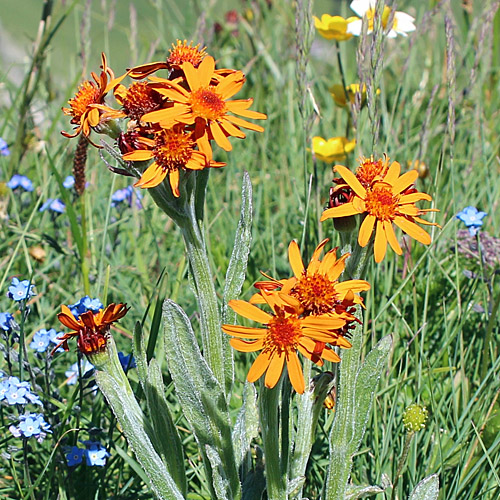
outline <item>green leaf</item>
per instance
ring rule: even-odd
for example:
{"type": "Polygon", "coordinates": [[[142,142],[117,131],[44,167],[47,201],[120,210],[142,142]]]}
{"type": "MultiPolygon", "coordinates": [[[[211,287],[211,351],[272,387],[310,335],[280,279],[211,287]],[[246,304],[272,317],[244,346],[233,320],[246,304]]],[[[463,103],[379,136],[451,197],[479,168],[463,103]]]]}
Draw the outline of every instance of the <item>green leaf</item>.
{"type": "MultiPolygon", "coordinates": [[[[227,305],[230,300],[238,298],[240,294],[246,275],[247,266],[251,243],[252,211],[253,207],[252,198],[252,185],[248,172],[244,172],[241,197],[242,199],[240,218],[236,232],[233,250],[226,274],[226,278],[223,299],[222,322],[233,324],[236,320],[236,313],[227,305]]],[[[229,399],[234,376],[234,360],[232,351],[230,346],[227,342],[223,344],[224,354],[224,366],[226,391],[229,399]]]]}
{"type": "Polygon", "coordinates": [[[236,463],[238,470],[249,450],[251,442],[254,438],[258,436],[259,421],[258,417],[257,398],[257,393],[254,384],[245,382],[243,397],[243,403],[239,411],[232,433],[233,446],[235,451],[236,463]]]}
{"type": "Polygon", "coordinates": [[[195,436],[210,481],[210,485],[214,492],[219,488],[221,479],[228,479],[231,499],[240,497],[240,485],[233,448],[229,416],[223,390],[202,355],[188,317],[180,307],[172,301],[166,300],[163,306],[163,311],[165,342],[165,350],[170,372],[181,408],[195,436]],[[211,463],[207,453],[206,445],[213,447],[220,459],[220,466],[214,476],[211,463]]]}
{"type": "Polygon", "coordinates": [[[351,454],[356,453],[363,437],[365,431],[378,382],[383,370],[387,365],[388,358],[392,343],[392,336],[388,335],[379,341],[367,356],[360,368],[356,378],[355,391],[355,414],[354,435],[350,445],[351,454]]]}
{"type": "Polygon", "coordinates": [[[427,477],[418,483],[408,498],[408,500],[435,500],[438,498],[439,490],[439,478],[437,474],[432,475],[427,477]]]}

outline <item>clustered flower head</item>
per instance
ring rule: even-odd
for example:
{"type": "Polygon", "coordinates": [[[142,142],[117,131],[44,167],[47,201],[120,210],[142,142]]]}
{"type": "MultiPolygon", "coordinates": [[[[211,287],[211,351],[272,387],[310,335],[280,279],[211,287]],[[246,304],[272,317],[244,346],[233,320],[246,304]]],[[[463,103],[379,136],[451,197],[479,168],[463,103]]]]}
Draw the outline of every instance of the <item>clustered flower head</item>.
{"type": "Polygon", "coordinates": [[[6,186],[13,190],[14,190],[20,187],[26,191],[32,192],[34,189],[32,181],[27,177],[23,175],[18,174],[14,174],[8,182],[6,186]]]}
{"type": "Polygon", "coordinates": [[[1,377],[0,386],[0,402],[4,402],[8,405],[17,405],[36,404],[41,406],[42,404],[37,394],[33,393],[31,389],[30,383],[26,381],[20,381],[19,377],[12,376],[5,378],[1,377]]]}
{"type": "Polygon", "coordinates": [[[58,314],[58,318],[61,323],[73,331],[66,333],[59,337],[60,341],[52,352],[61,346],[65,351],[69,350],[67,343],[69,339],[76,337],[78,346],[81,353],[88,355],[96,354],[106,350],[107,342],[111,324],[126,315],[128,311],[126,304],[116,304],[112,303],[104,309],[99,309],[97,313],[89,310],[80,314],[76,319],[70,308],[64,305],[61,306],[61,313],[58,314]]]}
{"type": "Polygon", "coordinates": [[[415,403],[414,403],[409,406],[406,409],[403,416],[403,423],[407,431],[413,433],[425,428],[426,423],[428,416],[428,411],[425,406],[415,403]]]}
{"type": "Polygon", "coordinates": [[[316,248],[308,266],[304,266],[297,243],[293,240],[289,246],[289,260],[294,276],[287,279],[279,280],[266,276],[270,280],[256,283],[257,293],[247,302],[240,300],[231,300],[228,305],[241,316],[264,324],[264,328],[258,328],[235,325],[223,325],[224,332],[235,337],[230,340],[231,347],[243,352],[261,351],[250,369],[246,379],[253,383],[266,372],[265,387],[272,388],[278,383],[286,362],[291,383],[297,393],[304,393],[305,383],[301,365],[297,356],[298,352],[319,366],[323,366],[325,360],[337,363],[341,359],[332,347],[348,348],[352,347],[347,338],[350,330],[358,320],[354,314],[356,304],[363,304],[359,292],[370,289],[369,283],[362,280],[339,281],[349,253],[337,258],[336,249],[328,251],[321,260],[320,255],[329,239],[325,239],[316,248]],[[262,310],[254,304],[267,305],[271,313],[262,310]]]}
{"type": "Polygon", "coordinates": [[[91,311],[95,313],[99,312],[99,310],[103,308],[102,302],[97,298],[92,298],[87,295],[80,299],[75,303],[67,306],[77,320],[80,316],[80,315],[88,311],[91,311]]]}
{"type": "Polygon", "coordinates": [[[416,223],[427,225],[438,225],[420,218],[419,216],[437,209],[420,209],[416,207],[415,203],[423,200],[432,201],[431,196],[425,193],[421,193],[414,187],[414,183],[418,177],[418,171],[412,170],[401,175],[401,165],[395,161],[389,165],[389,158],[376,160],[372,157],[361,159],[355,174],[342,165],[336,165],[333,171],[341,175],[342,179],[334,179],[337,189],[342,190],[343,196],[342,202],[324,211],[321,217],[321,222],[330,218],[343,218],[359,214],[363,216],[358,236],[358,242],[361,247],[365,247],[369,243],[374,232],[374,256],[377,263],[381,262],[386,255],[387,243],[399,256],[403,253],[395,234],[393,224],[418,241],[426,245],[430,244],[432,237],[416,223]]]}
{"type": "Polygon", "coordinates": [[[226,164],[213,160],[212,141],[227,152],[232,149],[229,137],[246,138],[242,128],[262,132],[262,127],[246,120],[267,118],[265,114],[250,110],[253,99],[230,99],[242,89],[246,79],[241,71],[229,69],[216,69],[214,58],[206,53],[206,48],[178,41],[173,46],[165,62],[150,63],[130,69],[118,79],[107,66],[104,54],[101,76],[93,75],[94,81],[85,82],[64,112],[73,117],[71,122],[77,124],[77,128],[71,137],[81,132],[88,137],[91,129],[99,131],[107,123],[120,117],[127,120],[126,130],[116,139],[124,160],[134,162],[142,174],[135,187],[152,188],[163,182],[167,177],[174,197],[179,197],[181,180],[188,172],[214,167],[222,167],[226,164]],[[107,93],[111,91],[121,108],[116,110],[104,102],[107,93]],[[127,76],[135,80],[127,87],[120,83],[127,76]],[[166,78],[151,75],[161,70],[168,72],[166,78]],[[151,162],[145,170],[142,162],[151,162]]]}
{"type": "Polygon", "coordinates": [[[19,423],[17,426],[13,425],[9,426],[9,431],[16,437],[21,437],[28,438],[35,437],[38,442],[42,442],[45,438],[47,434],[52,432],[51,427],[45,420],[43,414],[39,413],[30,413],[19,416],[19,423]]]}
{"type": "Polygon", "coordinates": [[[46,352],[46,351],[50,344],[58,344],[61,340],[60,338],[63,334],[63,332],[57,332],[54,328],[47,330],[43,329],[38,330],[33,336],[32,341],[29,347],[39,353],[46,352]]]}

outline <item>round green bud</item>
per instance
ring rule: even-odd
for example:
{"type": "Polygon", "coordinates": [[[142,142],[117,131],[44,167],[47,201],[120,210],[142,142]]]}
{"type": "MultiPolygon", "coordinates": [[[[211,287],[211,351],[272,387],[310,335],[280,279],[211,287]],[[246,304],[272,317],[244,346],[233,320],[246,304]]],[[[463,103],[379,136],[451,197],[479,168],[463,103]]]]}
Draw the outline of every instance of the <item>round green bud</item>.
{"type": "Polygon", "coordinates": [[[428,416],[428,411],[425,406],[418,404],[414,403],[407,407],[404,413],[403,418],[403,423],[408,433],[409,432],[415,432],[424,428],[425,428],[426,421],[428,416]]]}

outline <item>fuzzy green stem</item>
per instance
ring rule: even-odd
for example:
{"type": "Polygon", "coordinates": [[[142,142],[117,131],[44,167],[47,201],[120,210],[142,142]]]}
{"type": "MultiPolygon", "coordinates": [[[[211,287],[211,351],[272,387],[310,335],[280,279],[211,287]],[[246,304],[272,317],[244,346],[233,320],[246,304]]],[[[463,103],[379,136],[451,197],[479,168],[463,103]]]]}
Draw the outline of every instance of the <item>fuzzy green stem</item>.
{"type": "Polygon", "coordinates": [[[403,452],[399,460],[395,477],[394,482],[392,487],[391,500],[394,500],[396,495],[396,487],[399,481],[400,476],[408,455],[410,446],[413,436],[415,433],[410,431],[406,434],[404,443],[403,452]]]}

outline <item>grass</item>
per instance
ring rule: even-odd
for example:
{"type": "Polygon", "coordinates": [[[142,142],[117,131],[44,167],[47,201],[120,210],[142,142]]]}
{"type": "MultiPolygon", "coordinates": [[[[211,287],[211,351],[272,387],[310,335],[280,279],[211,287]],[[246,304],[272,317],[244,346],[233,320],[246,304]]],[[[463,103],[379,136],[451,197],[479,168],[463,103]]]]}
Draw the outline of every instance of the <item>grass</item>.
{"type": "MultiPolygon", "coordinates": [[[[0,189],[0,286],[3,296],[12,276],[30,280],[37,285],[24,333],[27,344],[39,328],[57,328],[58,305],[73,303],[84,294],[77,231],[85,238],[91,296],[99,296],[104,303],[127,302],[132,309],[113,334],[120,349],[129,353],[134,322],[141,321],[149,332],[158,298],[172,298],[193,318],[197,314],[180,233],[144,192],[143,209],[110,207],[110,195],[131,181],[108,171],[95,150],[88,150],[86,207],[67,190],[78,224],[71,229],[69,211],[59,216],[37,210],[46,199],[62,197],[50,162],[63,178],[70,173],[76,140],[70,142],[57,133],[70,127],[60,111],[82,74],[79,53],[84,52],[88,72],[97,69],[100,51],[105,50],[116,73],[135,63],[161,59],[175,37],[202,39],[221,67],[243,69],[248,78],[240,97],[255,97],[254,109],[268,113],[264,134],[249,133],[244,141],[233,139],[233,152],[217,151],[217,158],[229,166],[211,172],[207,195],[206,226],[217,289],[222,291],[239,215],[242,172],[249,171],[254,190],[253,243],[242,297],[248,299],[261,270],[283,278],[290,274],[285,250],[294,237],[308,256],[323,237],[330,237],[334,246],[341,243],[330,222],[318,223],[333,178],[330,165],[314,161],[307,149],[311,134],[327,137],[345,135],[347,114],[333,104],[327,87],[340,82],[334,44],[317,36],[296,77],[296,47],[308,41],[295,39],[295,10],[284,0],[251,3],[211,2],[202,18],[203,2],[193,2],[184,10],[175,2],[159,0],[137,4],[137,32],[131,27],[125,2],[104,2],[107,9],[116,9],[115,23],[109,33],[102,7],[79,2],[54,3],[53,18],[70,11],[50,43],[39,70],[41,74],[25,116],[21,116],[19,82],[11,82],[11,71],[29,71],[29,58],[5,66],[0,74],[0,135],[13,147],[20,121],[27,118],[27,134],[20,146],[20,162],[0,156],[0,181],[6,182],[16,172],[30,177],[36,189],[32,194],[0,189]],[[220,13],[235,7],[242,16],[235,35],[220,13]],[[34,260],[32,248],[43,247],[44,259],[34,260]],[[213,22],[222,23],[222,32],[213,31],[213,22]],[[81,25],[89,33],[81,44],[81,25]],[[313,112],[312,96],[320,114],[313,112]]],[[[365,299],[366,352],[387,333],[395,337],[389,363],[381,379],[365,437],[354,462],[352,481],[357,484],[380,484],[394,480],[405,437],[401,419],[405,408],[414,401],[427,405],[430,415],[426,428],[415,435],[396,491],[397,498],[405,498],[419,481],[431,473],[440,475],[440,499],[494,499],[499,497],[500,431],[498,320],[489,316],[499,295],[498,274],[500,255],[496,254],[496,272],[454,251],[460,226],[454,215],[469,204],[488,212],[482,229],[494,237],[500,234],[499,203],[500,16],[497,2],[470,3],[471,12],[457,2],[407,2],[397,7],[416,16],[417,31],[407,39],[387,40],[380,49],[377,85],[382,93],[357,115],[357,150],[343,163],[354,169],[358,155],[386,154],[403,165],[418,158],[426,163],[430,174],[416,186],[434,197],[440,229],[432,229],[433,244],[427,249],[405,238],[404,256],[388,255],[381,265],[370,264],[366,275],[372,286],[365,299]],[[490,345],[485,345],[488,327],[492,335],[490,345]]],[[[66,369],[77,360],[74,350],[50,359],[28,350],[30,378],[45,403],[54,433],[41,444],[31,439],[25,446],[8,432],[12,407],[0,405],[2,424],[0,494],[5,499],[37,498],[153,498],[143,475],[102,396],[90,390],[91,379],[74,386],[64,385],[66,369]],[[94,437],[107,445],[111,452],[106,468],[66,467],[62,446],[94,437]]],[[[180,411],[164,364],[166,389],[186,451],[190,498],[206,498],[208,493],[196,444],[180,411]]],[[[319,499],[328,465],[328,432],[335,414],[324,410],[309,463],[304,496],[319,499]]],[[[356,81],[358,70],[373,71],[356,60],[357,38],[340,45],[347,84],[356,81]]],[[[237,354],[232,414],[236,415],[251,357],[237,354]]],[[[22,33],[34,40],[40,3],[32,1],[22,33]]],[[[8,6],[3,27],[19,33],[19,10],[8,6]]],[[[312,5],[316,15],[349,11],[337,3],[312,5]]],[[[0,309],[21,315],[4,295],[0,309]]],[[[4,338],[2,352],[15,357],[18,347],[8,348],[4,338]]],[[[391,488],[374,498],[391,498],[391,488]]],[[[132,369],[128,377],[137,385],[137,376],[132,369]]],[[[8,370],[8,362],[0,360],[0,368],[8,370]]],[[[159,345],[155,356],[163,360],[159,345]]],[[[296,2],[305,10],[308,2],[296,2]]]]}

